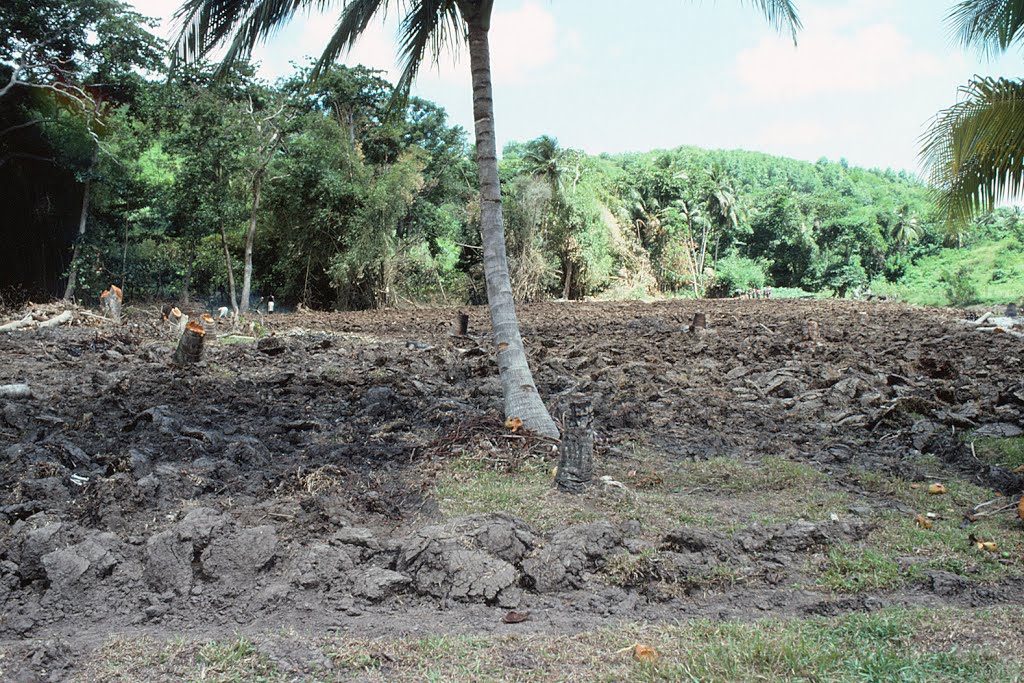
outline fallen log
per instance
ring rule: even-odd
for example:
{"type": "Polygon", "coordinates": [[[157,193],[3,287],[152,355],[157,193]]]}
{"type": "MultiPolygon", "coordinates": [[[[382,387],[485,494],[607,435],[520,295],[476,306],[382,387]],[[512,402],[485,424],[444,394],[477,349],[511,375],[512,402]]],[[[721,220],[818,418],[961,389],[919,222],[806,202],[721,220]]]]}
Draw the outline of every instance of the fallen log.
{"type": "Polygon", "coordinates": [[[10,322],[0,326],[0,331],[9,331],[27,327],[34,324],[34,320],[33,315],[30,313],[23,318],[23,319],[10,322]]]}
{"type": "Polygon", "coordinates": [[[68,310],[46,321],[38,323],[38,328],[44,328],[55,327],[71,321],[73,314],[70,310],[68,310]]]}
{"type": "Polygon", "coordinates": [[[7,384],[5,385],[0,385],[0,398],[10,399],[27,398],[32,398],[32,392],[28,384],[7,384]]]}
{"type": "Polygon", "coordinates": [[[205,330],[199,322],[192,321],[187,324],[184,331],[179,340],[178,345],[173,356],[173,361],[176,365],[183,366],[198,362],[201,359],[203,350],[203,343],[205,336],[205,330]]]}

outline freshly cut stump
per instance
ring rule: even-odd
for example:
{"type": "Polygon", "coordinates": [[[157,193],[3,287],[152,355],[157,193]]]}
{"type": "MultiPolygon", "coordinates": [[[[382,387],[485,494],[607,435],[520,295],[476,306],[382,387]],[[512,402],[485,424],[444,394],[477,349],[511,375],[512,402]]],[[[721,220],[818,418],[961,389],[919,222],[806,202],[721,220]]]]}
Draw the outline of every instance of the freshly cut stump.
{"type": "Polygon", "coordinates": [[[192,320],[186,326],[184,332],[180,338],[179,342],[173,357],[175,365],[184,366],[195,363],[201,360],[205,335],[205,331],[201,324],[192,320]]]}

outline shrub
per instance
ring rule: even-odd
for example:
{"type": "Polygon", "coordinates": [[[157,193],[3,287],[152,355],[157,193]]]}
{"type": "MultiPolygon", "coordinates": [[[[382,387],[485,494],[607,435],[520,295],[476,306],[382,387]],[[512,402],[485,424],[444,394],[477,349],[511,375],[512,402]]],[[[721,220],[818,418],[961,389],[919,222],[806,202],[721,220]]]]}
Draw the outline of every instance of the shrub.
{"type": "Polygon", "coordinates": [[[716,265],[713,282],[708,291],[710,296],[729,296],[738,291],[753,288],[763,288],[766,283],[766,268],[763,262],[735,254],[720,259],[716,265]]]}
{"type": "Polygon", "coordinates": [[[961,265],[956,270],[943,272],[939,280],[944,284],[946,294],[951,304],[957,306],[964,306],[977,303],[980,297],[978,288],[971,278],[971,269],[966,265],[961,265]]]}

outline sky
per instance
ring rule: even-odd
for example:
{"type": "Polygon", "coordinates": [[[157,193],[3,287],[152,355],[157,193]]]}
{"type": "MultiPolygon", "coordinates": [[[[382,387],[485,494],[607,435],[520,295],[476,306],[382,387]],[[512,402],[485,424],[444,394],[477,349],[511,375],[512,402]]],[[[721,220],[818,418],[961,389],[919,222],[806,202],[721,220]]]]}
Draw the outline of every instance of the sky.
{"type": "MultiPolygon", "coordinates": [[[[1022,56],[1015,52],[989,61],[959,47],[944,19],[955,0],[795,0],[803,25],[795,46],[791,37],[774,32],[750,1],[730,0],[496,0],[491,32],[495,120],[499,149],[509,140],[526,141],[548,133],[564,147],[581,149],[591,154],[666,149],[685,144],[714,149],[747,149],[812,161],[825,157],[860,166],[920,172],[918,140],[935,114],[956,101],[958,88],[976,74],[1018,76],[1022,56]],[[644,7],[632,14],[622,8],[644,7]]],[[[261,75],[271,81],[290,72],[291,64],[319,54],[332,33],[343,2],[327,13],[300,14],[253,53],[261,75]]],[[[463,50],[420,72],[412,93],[446,108],[450,122],[473,132],[468,52],[463,50]]],[[[372,26],[342,62],[382,69],[393,82],[399,75],[395,57],[397,23],[394,14],[372,26]]],[[[175,29],[171,17],[182,0],[133,0],[140,13],[162,19],[161,33],[169,38],[175,29]]]]}

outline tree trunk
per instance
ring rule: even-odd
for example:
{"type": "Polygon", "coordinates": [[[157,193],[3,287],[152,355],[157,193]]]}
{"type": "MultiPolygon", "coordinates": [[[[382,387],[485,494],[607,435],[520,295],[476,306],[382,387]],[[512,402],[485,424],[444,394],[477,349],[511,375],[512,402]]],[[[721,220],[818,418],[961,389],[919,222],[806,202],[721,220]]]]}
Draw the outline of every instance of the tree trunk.
{"type": "Polygon", "coordinates": [[[488,37],[491,1],[470,2],[465,0],[460,4],[468,25],[469,50],[473,85],[473,105],[481,206],[481,230],[484,255],[484,270],[497,359],[503,392],[506,417],[519,417],[527,429],[544,436],[558,438],[560,434],[539,395],[528,364],[517,320],[507,260],[496,153],[488,37]]]}
{"type": "Polygon", "coordinates": [[[63,299],[69,301],[73,299],[77,283],[77,269],[79,264],[80,250],[86,232],[88,211],[90,203],[91,185],[91,175],[98,158],[98,148],[93,154],[84,184],[78,233],[75,242],[65,291],[63,299]]]}
{"type": "Polygon", "coordinates": [[[253,198],[248,231],[246,237],[244,261],[243,282],[239,309],[241,313],[247,313],[249,309],[252,273],[252,258],[255,234],[257,225],[257,214],[260,202],[263,177],[263,171],[261,168],[253,178],[253,198]]]}
{"type": "Polygon", "coordinates": [[[196,254],[197,244],[193,241],[189,243],[188,252],[188,260],[184,274],[183,283],[180,300],[182,306],[187,306],[190,301],[190,291],[191,281],[196,254]]]}
{"type": "Polygon", "coordinates": [[[230,255],[226,238],[226,233],[223,220],[220,225],[220,233],[225,260],[231,308],[237,320],[239,311],[238,301],[236,297],[235,283],[230,255]]]}

